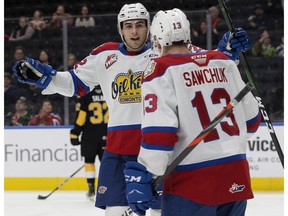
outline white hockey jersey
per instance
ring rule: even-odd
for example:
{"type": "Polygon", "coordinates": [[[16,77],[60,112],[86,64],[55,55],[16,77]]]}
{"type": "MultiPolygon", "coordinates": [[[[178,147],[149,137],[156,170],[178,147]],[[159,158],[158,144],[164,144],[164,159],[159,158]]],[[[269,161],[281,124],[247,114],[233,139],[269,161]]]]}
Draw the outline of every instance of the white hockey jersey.
{"type": "MultiPolygon", "coordinates": [[[[216,116],[240,91],[245,86],[235,63],[222,53],[217,51],[208,51],[197,54],[175,55],[168,55],[152,60],[144,73],[142,88],[143,101],[142,140],[138,162],[146,166],[148,171],[158,176],[163,175],[167,167],[216,116]]],[[[164,193],[178,195],[199,203],[208,204],[218,204],[231,201],[252,198],[253,196],[250,185],[249,169],[246,157],[247,136],[257,130],[261,120],[257,101],[250,92],[216,127],[175,169],[165,180],[164,193]]]]}
{"type": "MultiPolygon", "coordinates": [[[[52,81],[46,89],[41,92],[44,94],[51,94],[58,93],[70,97],[74,95],[80,96],[86,94],[91,91],[95,86],[100,84],[109,109],[109,115],[106,150],[112,153],[128,155],[138,155],[141,141],[141,131],[142,99],[141,95],[142,75],[151,58],[158,57],[150,48],[150,45],[146,45],[140,52],[128,52],[124,47],[122,43],[109,42],[98,47],[93,50],[90,55],[74,66],[74,68],[68,72],[58,72],[56,76],[52,77],[52,81]]],[[[193,53],[202,50],[198,46],[190,45],[189,47],[193,53]]],[[[99,111],[99,118],[103,117],[99,111]]]]}
{"type": "Polygon", "coordinates": [[[46,94],[55,92],[69,96],[76,95],[83,95],[91,91],[95,86],[100,84],[109,109],[109,115],[106,150],[112,153],[118,154],[135,155],[139,153],[141,138],[141,89],[142,75],[143,71],[152,57],[155,57],[148,45],[140,52],[129,52],[124,48],[122,43],[115,43],[111,42],[102,45],[93,50],[90,55],[77,64],[74,69],[69,71],[71,74],[58,72],[55,78],[53,77],[52,83],[42,92],[46,94]],[[65,76],[67,81],[63,82],[62,76],[65,76]]]}

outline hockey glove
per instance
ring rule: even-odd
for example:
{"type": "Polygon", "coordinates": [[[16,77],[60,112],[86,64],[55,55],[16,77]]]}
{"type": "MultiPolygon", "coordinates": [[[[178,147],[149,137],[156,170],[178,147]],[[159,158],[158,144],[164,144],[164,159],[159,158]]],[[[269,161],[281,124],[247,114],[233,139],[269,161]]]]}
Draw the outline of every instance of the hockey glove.
{"type": "Polygon", "coordinates": [[[239,58],[238,52],[245,52],[250,49],[251,49],[252,45],[247,32],[241,28],[236,28],[234,32],[232,33],[230,32],[226,32],[221,39],[218,44],[217,49],[222,52],[233,60],[235,60],[239,58]]]}
{"type": "Polygon", "coordinates": [[[153,181],[152,174],[146,170],[146,168],[142,165],[136,162],[131,161],[126,163],[126,167],[124,170],[126,185],[126,194],[129,205],[133,211],[134,212],[138,215],[141,216],[145,215],[145,211],[149,209],[151,206],[155,198],[153,194],[153,188],[152,183],[153,181]]]}
{"type": "Polygon", "coordinates": [[[52,76],[56,76],[57,71],[50,66],[45,64],[40,63],[38,60],[34,60],[34,59],[29,58],[26,60],[19,61],[14,65],[13,70],[13,72],[19,82],[25,83],[28,84],[34,84],[38,86],[39,88],[44,89],[48,86],[52,79],[51,75],[52,76]]]}
{"type": "Polygon", "coordinates": [[[72,128],[70,131],[70,141],[73,146],[80,145],[79,138],[78,136],[80,135],[74,130],[72,128]]]}

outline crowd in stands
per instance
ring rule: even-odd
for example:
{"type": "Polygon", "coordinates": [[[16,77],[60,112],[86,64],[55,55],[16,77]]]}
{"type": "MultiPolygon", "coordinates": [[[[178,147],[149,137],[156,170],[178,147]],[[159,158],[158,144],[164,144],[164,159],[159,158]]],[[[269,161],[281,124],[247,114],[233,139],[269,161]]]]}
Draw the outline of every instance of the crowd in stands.
{"type": "MultiPolygon", "coordinates": [[[[5,126],[38,125],[63,125],[64,105],[64,97],[59,95],[42,96],[40,90],[34,86],[20,85],[12,74],[12,68],[15,62],[30,57],[38,59],[43,63],[48,64],[60,71],[64,69],[62,47],[62,21],[66,20],[68,28],[68,54],[67,59],[68,69],[72,68],[75,63],[88,55],[91,50],[104,42],[113,41],[121,41],[116,30],[116,14],[119,9],[109,1],[101,2],[102,7],[97,10],[95,3],[81,4],[75,1],[64,2],[56,7],[55,2],[51,1],[55,7],[50,9],[48,14],[46,6],[40,5],[29,8],[30,14],[15,14],[18,9],[12,10],[12,5],[6,7],[6,0],[5,5],[5,61],[4,82],[5,126]],[[108,16],[109,11],[113,10],[114,15],[108,16]],[[44,102],[49,108],[44,109],[44,102]],[[93,8],[93,16],[89,11],[93,8]]],[[[234,22],[235,27],[241,27],[247,30],[251,38],[254,47],[247,54],[249,63],[253,65],[253,69],[267,105],[274,121],[283,121],[283,103],[284,41],[284,28],[283,7],[280,1],[272,0],[259,1],[251,0],[247,8],[242,5],[246,4],[241,1],[227,1],[228,10],[232,10],[231,17],[234,22]],[[270,74],[268,79],[264,79],[264,73],[270,74]],[[270,88],[266,87],[270,81],[270,88]]],[[[210,14],[212,31],[212,48],[216,47],[220,38],[228,29],[222,14],[212,1],[203,0],[201,5],[198,1],[182,1],[180,6],[175,5],[174,1],[168,0],[164,9],[171,9],[168,4],[187,10],[205,10],[210,14]]],[[[208,28],[206,14],[200,18],[191,20],[191,34],[193,43],[206,49],[208,28]]],[[[146,7],[151,12],[158,10],[162,6],[147,0],[146,7]]],[[[69,99],[72,107],[75,100],[69,99]]]]}

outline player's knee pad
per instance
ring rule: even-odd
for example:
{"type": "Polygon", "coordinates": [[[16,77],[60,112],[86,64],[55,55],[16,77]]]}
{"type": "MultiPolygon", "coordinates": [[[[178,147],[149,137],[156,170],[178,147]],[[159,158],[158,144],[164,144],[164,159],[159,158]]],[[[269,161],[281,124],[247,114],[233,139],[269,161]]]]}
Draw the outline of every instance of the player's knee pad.
{"type": "MultiPolygon", "coordinates": [[[[130,207],[128,206],[108,206],[106,207],[105,216],[118,216],[124,214],[127,209],[130,207]]],[[[133,213],[130,214],[126,216],[133,216],[133,213]]]]}

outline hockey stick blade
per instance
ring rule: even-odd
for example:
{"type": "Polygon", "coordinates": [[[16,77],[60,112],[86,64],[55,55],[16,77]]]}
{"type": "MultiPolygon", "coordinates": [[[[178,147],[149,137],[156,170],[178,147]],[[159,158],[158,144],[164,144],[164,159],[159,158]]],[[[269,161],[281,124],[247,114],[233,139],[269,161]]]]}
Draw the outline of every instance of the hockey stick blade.
{"type": "Polygon", "coordinates": [[[46,199],[56,191],[59,189],[67,182],[75,175],[83,168],[84,168],[85,165],[84,164],[79,168],[72,174],[62,182],[52,191],[47,195],[46,196],[38,195],[37,199],[38,198],[40,200],[44,200],[46,199]]]}
{"type": "MultiPolygon", "coordinates": [[[[259,90],[256,84],[255,79],[251,71],[244,53],[240,52],[239,55],[240,59],[240,63],[242,64],[249,82],[255,88],[254,92],[253,92],[258,102],[259,106],[263,119],[266,124],[272,140],[274,144],[283,168],[284,168],[284,155],[277,137],[273,126],[267,111],[265,107],[259,94],[259,90]]],[[[226,23],[228,27],[229,31],[233,32],[235,31],[235,27],[234,27],[230,16],[228,12],[227,7],[224,1],[225,0],[218,0],[219,5],[226,23]]]]}
{"type": "MultiPolygon", "coordinates": [[[[235,96],[235,98],[230,101],[218,114],[206,127],[203,131],[201,131],[198,135],[172,162],[167,168],[163,176],[158,176],[153,184],[153,188],[156,189],[172,171],[176,168],[193,149],[217,126],[226,115],[230,113],[233,108],[250,92],[254,90],[254,87],[250,85],[252,84],[247,83],[245,87],[235,96]]],[[[132,211],[133,210],[129,207],[121,216],[129,216],[132,211]]]]}
{"type": "Polygon", "coordinates": [[[43,200],[47,199],[50,195],[50,194],[46,196],[38,195],[38,197],[37,198],[41,200],[43,200]]]}

